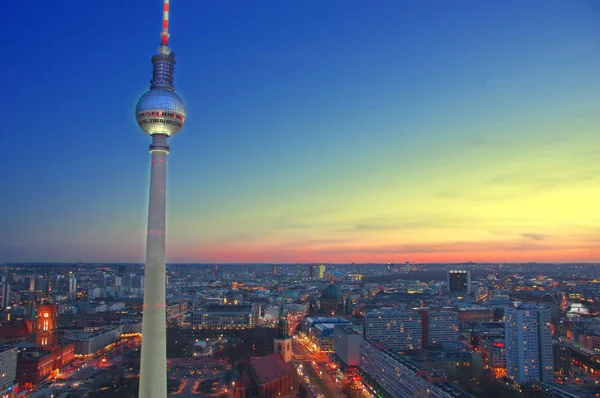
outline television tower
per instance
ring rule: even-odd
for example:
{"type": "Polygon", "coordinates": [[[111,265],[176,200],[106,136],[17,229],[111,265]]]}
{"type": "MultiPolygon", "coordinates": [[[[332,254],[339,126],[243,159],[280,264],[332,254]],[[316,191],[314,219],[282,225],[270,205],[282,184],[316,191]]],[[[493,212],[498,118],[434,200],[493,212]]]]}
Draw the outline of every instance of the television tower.
{"type": "Polygon", "coordinates": [[[175,56],[168,47],[169,0],[164,0],[161,42],[157,55],[152,56],[153,72],[150,88],[139,100],[136,107],[136,118],[141,129],[153,138],[150,146],[151,160],[151,172],[148,217],[144,296],[142,330],[142,340],[139,394],[139,398],[167,398],[166,321],[166,299],[165,284],[166,280],[165,251],[166,176],[167,156],[169,152],[168,138],[177,134],[182,127],[186,117],[184,103],[174,90],[173,79],[175,56]]]}

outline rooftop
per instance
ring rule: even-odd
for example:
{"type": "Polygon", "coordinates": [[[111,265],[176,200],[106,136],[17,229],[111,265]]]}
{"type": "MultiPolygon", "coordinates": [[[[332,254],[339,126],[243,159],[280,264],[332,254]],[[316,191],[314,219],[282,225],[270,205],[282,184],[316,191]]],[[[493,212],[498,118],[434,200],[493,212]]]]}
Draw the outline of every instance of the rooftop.
{"type": "Polygon", "coordinates": [[[276,353],[258,358],[254,358],[250,360],[250,364],[254,371],[255,379],[258,385],[261,385],[277,379],[287,375],[292,376],[295,374],[295,369],[292,362],[285,363],[283,359],[279,353],[276,353]]]}

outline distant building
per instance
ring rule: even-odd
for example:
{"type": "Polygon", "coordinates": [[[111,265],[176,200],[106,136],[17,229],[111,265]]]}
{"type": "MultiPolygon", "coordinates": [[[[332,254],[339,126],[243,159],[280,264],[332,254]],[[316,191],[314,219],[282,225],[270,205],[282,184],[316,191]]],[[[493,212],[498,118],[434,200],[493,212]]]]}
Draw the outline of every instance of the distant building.
{"type": "Polygon", "coordinates": [[[362,340],[362,335],[349,326],[343,326],[337,325],[334,327],[333,338],[334,353],[346,367],[358,367],[360,360],[360,344],[362,340]]]}
{"type": "Polygon", "coordinates": [[[48,377],[53,373],[57,373],[63,368],[71,363],[74,358],[74,344],[67,344],[57,348],[53,351],[41,350],[34,348],[24,348],[19,351],[17,365],[17,382],[26,388],[31,388],[48,377]]]}
{"type": "Polygon", "coordinates": [[[232,392],[233,398],[249,398],[254,397],[263,398],[286,397],[298,397],[298,382],[296,376],[296,370],[292,358],[292,342],[288,332],[287,313],[283,300],[280,310],[277,336],[274,340],[274,349],[275,353],[264,357],[250,359],[248,368],[244,371],[233,385],[232,392]]]}
{"type": "Polygon", "coordinates": [[[74,299],[76,298],[77,288],[77,281],[75,276],[71,271],[69,274],[69,284],[68,295],[70,299],[74,299]]]}
{"type": "Polygon", "coordinates": [[[10,306],[10,295],[11,291],[10,284],[8,283],[2,283],[2,300],[1,304],[2,308],[1,309],[3,310],[10,306]]]}
{"type": "Polygon", "coordinates": [[[107,326],[108,327],[92,328],[85,328],[81,330],[70,332],[65,338],[74,344],[74,351],[75,355],[85,356],[93,354],[103,349],[109,345],[118,341],[121,334],[121,327],[117,327],[107,326]]]}
{"type": "Polygon", "coordinates": [[[247,329],[254,328],[256,323],[256,318],[251,305],[241,304],[209,304],[193,312],[193,329],[208,330],[226,330],[247,329]]]}
{"type": "Polygon", "coordinates": [[[449,270],[447,275],[447,279],[448,291],[452,292],[461,293],[470,293],[471,289],[470,272],[469,270],[449,270]]]}
{"type": "Polygon", "coordinates": [[[421,315],[416,312],[401,312],[387,308],[375,310],[369,312],[363,316],[364,339],[371,342],[382,342],[388,345],[390,349],[399,350],[419,350],[422,346],[422,326],[421,315]]]}
{"type": "Polygon", "coordinates": [[[501,378],[506,376],[506,349],[504,339],[498,338],[489,338],[487,339],[482,339],[479,345],[485,368],[492,372],[496,378],[501,378]]]}
{"type": "Polygon", "coordinates": [[[422,324],[423,336],[422,340],[424,345],[441,345],[446,343],[457,342],[459,338],[459,320],[458,313],[451,311],[441,311],[437,312],[429,311],[423,311],[422,324]]]}
{"type": "Polygon", "coordinates": [[[56,348],[57,340],[56,332],[58,327],[58,320],[59,308],[58,304],[45,304],[38,307],[37,329],[36,338],[36,344],[40,349],[52,350],[56,348]]]}
{"type": "Polygon", "coordinates": [[[554,380],[552,341],[550,317],[550,309],[538,307],[532,304],[523,304],[517,307],[509,307],[505,309],[507,369],[507,377],[517,384],[525,384],[539,382],[549,382],[554,380]]]}
{"type": "Polygon", "coordinates": [[[343,295],[338,287],[334,284],[330,284],[323,290],[320,301],[320,310],[322,314],[327,315],[340,315],[344,313],[344,299],[343,295]]]}
{"type": "Polygon", "coordinates": [[[14,388],[17,370],[17,362],[18,350],[16,347],[4,346],[0,348],[0,393],[3,397],[7,390],[11,388],[15,389],[14,388]]]}
{"type": "Polygon", "coordinates": [[[325,274],[326,269],[325,265],[321,264],[320,266],[319,264],[319,279],[323,279],[325,274]]]}
{"type": "Polygon", "coordinates": [[[555,377],[572,378],[574,374],[573,370],[571,350],[565,345],[555,341],[553,344],[553,351],[554,369],[555,377]]]}
{"type": "Polygon", "coordinates": [[[381,387],[390,397],[399,398],[413,398],[417,397],[438,398],[467,398],[467,395],[460,392],[445,384],[437,386],[429,382],[419,375],[419,369],[405,361],[402,357],[391,350],[384,347],[376,343],[371,344],[365,340],[362,340],[360,348],[360,368],[365,373],[381,387]]]}
{"type": "Polygon", "coordinates": [[[480,306],[474,306],[462,308],[458,308],[458,315],[460,323],[488,322],[492,321],[494,316],[492,309],[480,306]]]}

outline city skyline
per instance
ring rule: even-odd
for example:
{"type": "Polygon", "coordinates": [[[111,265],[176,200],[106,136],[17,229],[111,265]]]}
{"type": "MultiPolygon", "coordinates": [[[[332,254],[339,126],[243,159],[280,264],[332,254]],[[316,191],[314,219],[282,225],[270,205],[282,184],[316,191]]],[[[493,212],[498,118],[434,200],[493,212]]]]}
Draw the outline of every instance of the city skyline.
{"type": "MultiPolygon", "coordinates": [[[[491,3],[381,2],[379,9],[359,1],[273,5],[260,10],[244,3],[214,4],[181,1],[173,18],[174,40],[179,57],[177,90],[194,113],[186,123],[186,143],[177,146],[177,158],[169,164],[167,262],[319,262],[342,263],[360,262],[549,261],[555,262],[600,261],[600,221],[595,208],[600,198],[597,163],[600,53],[595,16],[599,10],[592,2],[547,1],[543,6],[521,1],[491,3]]],[[[0,261],[75,261],[143,262],[149,172],[144,138],[131,115],[136,101],[148,85],[134,77],[146,70],[160,16],[140,0],[121,5],[116,15],[106,3],[81,6],[73,0],[31,9],[17,2],[8,11],[8,29],[14,33],[14,75],[7,83],[11,97],[6,124],[8,152],[2,159],[8,186],[0,216],[6,223],[0,234],[0,261]],[[119,143],[106,148],[104,133],[119,143]],[[46,15],[65,15],[58,25],[46,15]]]]}

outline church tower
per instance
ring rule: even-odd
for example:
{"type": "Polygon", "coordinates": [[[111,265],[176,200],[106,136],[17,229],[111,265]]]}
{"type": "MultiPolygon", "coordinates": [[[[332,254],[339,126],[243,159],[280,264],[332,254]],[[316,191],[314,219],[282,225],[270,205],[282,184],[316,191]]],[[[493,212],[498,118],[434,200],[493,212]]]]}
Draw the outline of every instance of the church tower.
{"type": "Polygon", "coordinates": [[[289,334],[289,328],[287,320],[287,311],[285,308],[285,304],[283,296],[279,316],[278,329],[277,333],[277,337],[274,341],[274,352],[277,353],[278,351],[286,364],[292,360],[292,340],[289,334]]]}

